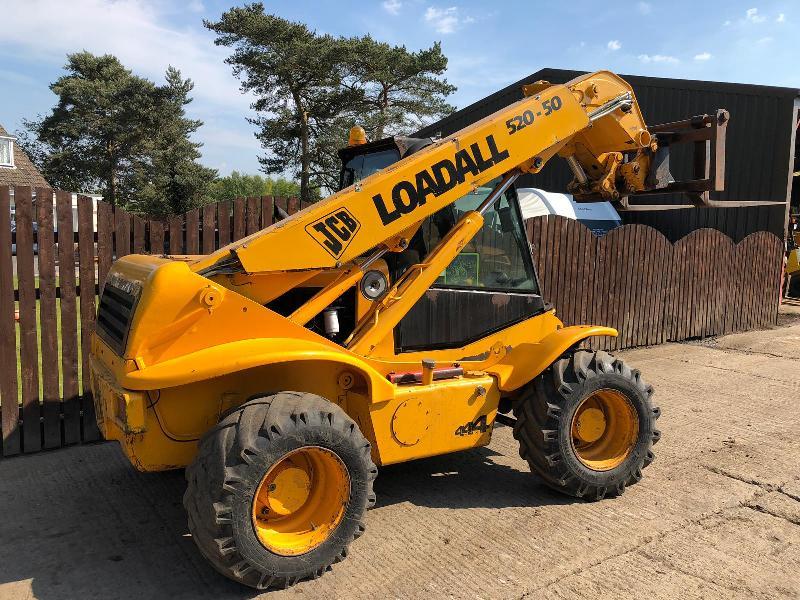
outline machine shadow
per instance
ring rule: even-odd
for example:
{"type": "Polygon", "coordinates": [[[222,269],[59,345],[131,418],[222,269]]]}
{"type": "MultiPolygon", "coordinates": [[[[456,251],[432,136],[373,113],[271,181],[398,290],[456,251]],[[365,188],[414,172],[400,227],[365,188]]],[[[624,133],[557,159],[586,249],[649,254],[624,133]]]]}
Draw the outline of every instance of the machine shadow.
{"type": "Polygon", "coordinates": [[[375,484],[376,509],[404,502],[431,508],[508,508],[515,507],[570,504],[578,500],[554,493],[524,466],[521,470],[502,463],[503,456],[487,447],[483,447],[452,454],[439,456],[381,468],[375,484]]]}

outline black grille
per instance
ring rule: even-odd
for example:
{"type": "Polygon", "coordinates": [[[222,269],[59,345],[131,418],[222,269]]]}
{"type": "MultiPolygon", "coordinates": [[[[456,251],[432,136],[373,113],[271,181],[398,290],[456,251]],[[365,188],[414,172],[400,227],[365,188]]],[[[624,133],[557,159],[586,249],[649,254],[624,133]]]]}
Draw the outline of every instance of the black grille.
{"type": "Polygon", "coordinates": [[[98,311],[97,322],[97,331],[99,335],[118,355],[122,356],[126,347],[129,330],[132,322],[138,297],[113,285],[110,281],[105,284],[98,311]]]}

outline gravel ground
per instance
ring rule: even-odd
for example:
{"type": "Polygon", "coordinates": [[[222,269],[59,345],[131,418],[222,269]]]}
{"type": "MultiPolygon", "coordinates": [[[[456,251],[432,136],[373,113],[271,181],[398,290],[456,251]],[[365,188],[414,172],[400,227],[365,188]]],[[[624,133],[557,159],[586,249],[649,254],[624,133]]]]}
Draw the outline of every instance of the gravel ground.
{"type": "MultiPolygon", "coordinates": [[[[383,469],[376,483],[378,506],[367,515],[367,533],[353,544],[349,558],[321,578],[262,598],[644,598],[800,598],[800,367],[800,321],[785,316],[783,327],[687,344],[673,344],[621,353],[654,386],[663,414],[659,422],[663,436],[643,481],[618,498],[590,504],[561,497],[540,486],[519,457],[509,427],[497,427],[490,447],[383,469]]],[[[0,461],[0,599],[135,598],[254,598],[255,592],[237,587],[215,573],[198,554],[187,531],[181,500],[184,485],[182,473],[138,474],[128,465],[115,444],[101,444],[0,461]]]]}

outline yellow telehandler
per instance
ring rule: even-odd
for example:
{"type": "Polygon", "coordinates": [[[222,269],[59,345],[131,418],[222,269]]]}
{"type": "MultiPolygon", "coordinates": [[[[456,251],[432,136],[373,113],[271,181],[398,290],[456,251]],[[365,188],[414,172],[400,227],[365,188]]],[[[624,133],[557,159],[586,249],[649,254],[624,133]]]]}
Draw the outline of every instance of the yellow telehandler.
{"type": "MultiPolygon", "coordinates": [[[[636,370],[606,353],[588,351],[582,343],[592,336],[617,336],[615,329],[595,325],[564,326],[541,296],[513,185],[519,174],[539,172],[554,155],[566,159],[576,177],[569,188],[580,199],[604,198],[620,201],[647,192],[704,189],[697,180],[680,187],[669,174],[667,137],[649,132],[629,84],[605,70],[557,86],[542,82],[526,87],[524,99],[440,141],[396,137],[367,144],[356,128],[342,153],[342,190],[274,225],[206,256],[127,256],[115,262],[103,288],[91,350],[90,378],[99,424],[106,439],[118,441],[135,468],[146,471],[186,468],[187,487],[184,502],[192,535],[201,553],[225,576],[258,589],[287,586],[320,575],[346,556],[349,544],[364,532],[365,511],[376,502],[373,488],[377,467],[487,445],[496,422],[511,425],[522,456],[544,483],[564,493],[592,500],[618,495],[642,478],[642,471],[654,458],[651,447],[659,438],[651,388],[636,370]]],[[[698,130],[708,125],[708,118],[692,122],[698,130]]]]}

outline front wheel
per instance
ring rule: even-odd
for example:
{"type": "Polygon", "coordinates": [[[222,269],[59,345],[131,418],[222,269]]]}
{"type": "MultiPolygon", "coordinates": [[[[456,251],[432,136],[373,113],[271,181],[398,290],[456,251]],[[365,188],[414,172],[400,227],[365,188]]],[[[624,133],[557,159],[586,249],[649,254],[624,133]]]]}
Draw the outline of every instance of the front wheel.
{"type": "Polygon", "coordinates": [[[370,457],[370,445],[352,420],[337,406],[314,394],[284,392],[247,402],[227,416],[201,440],[196,460],[186,470],[188,485],[184,498],[191,533],[201,553],[222,574],[243,584],[260,589],[287,587],[303,579],[318,577],[334,563],[344,559],[350,543],[364,531],[365,510],[374,504],[373,482],[378,472],[370,457]]]}
{"type": "Polygon", "coordinates": [[[638,482],[642,477],[642,469],[654,460],[652,446],[661,437],[655,423],[661,411],[650,402],[654,390],[643,381],[639,373],[605,352],[576,351],[572,355],[561,358],[529,384],[514,404],[515,423],[514,434],[520,445],[520,454],[547,485],[563,493],[592,500],[623,493],[626,486],[638,482]]]}

